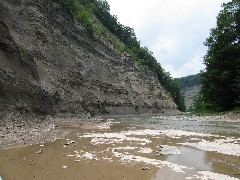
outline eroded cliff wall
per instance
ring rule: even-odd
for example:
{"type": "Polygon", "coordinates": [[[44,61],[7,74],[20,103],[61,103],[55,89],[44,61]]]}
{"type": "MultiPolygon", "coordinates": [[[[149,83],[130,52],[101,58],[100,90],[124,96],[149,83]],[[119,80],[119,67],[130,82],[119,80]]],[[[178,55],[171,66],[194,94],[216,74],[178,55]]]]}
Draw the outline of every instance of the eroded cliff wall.
{"type": "Polygon", "coordinates": [[[13,112],[16,115],[28,115],[75,116],[105,114],[124,114],[147,113],[159,113],[167,111],[174,111],[177,109],[176,105],[165,90],[158,82],[156,74],[137,65],[132,57],[117,52],[102,36],[95,34],[93,37],[88,34],[83,26],[74,19],[73,16],[61,7],[57,0],[0,0],[0,117],[3,119],[13,112]]]}

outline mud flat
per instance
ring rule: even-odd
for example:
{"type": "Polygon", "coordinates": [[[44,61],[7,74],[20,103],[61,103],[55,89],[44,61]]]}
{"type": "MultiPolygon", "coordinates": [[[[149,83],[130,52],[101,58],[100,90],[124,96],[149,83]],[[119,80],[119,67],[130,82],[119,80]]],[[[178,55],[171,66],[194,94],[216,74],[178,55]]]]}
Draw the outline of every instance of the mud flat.
{"type": "MultiPolygon", "coordinates": [[[[225,136],[212,133],[187,131],[176,129],[161,129],[155,124],[155,128],[149,128],[147,123],[146,128],[123,120],[130,118],[136,120],[140,117],[130,117],[93,119],[89,122],[77,119],[73,120],[54,120],[54,126],[46,131],[48,142],[40,138],[32,144],[27,143],[23,146],[3,148],[0,152],[0,175],[4,179],[63,179],[84,179],[88,180],[97,179],[161,179],[167,180],[174,179],[178,180],[193,179],[214,179],[235,180],[240,178],[240,139],[236,137],[225,136]]],[[[161,118],[154,116],[144,117],[148,123],[154,119],[165,122],[166,117],[161,118]]]]}

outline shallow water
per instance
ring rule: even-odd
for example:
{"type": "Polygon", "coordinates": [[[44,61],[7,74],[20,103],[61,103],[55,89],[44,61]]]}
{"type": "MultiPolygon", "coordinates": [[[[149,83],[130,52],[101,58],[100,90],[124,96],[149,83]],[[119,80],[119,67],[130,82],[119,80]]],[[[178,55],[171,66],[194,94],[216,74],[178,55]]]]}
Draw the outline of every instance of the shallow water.
{"type": "Polygon", "coordinates": [[[92,127],[87,125],[84,129],[79,126],[70,127],[64,126],[58,128],[62,131],[69,131],[70,133],[65,139],[47,143],[42,143],[35,145],[9,149],[1,151],[0,156],[0,174],[6,179],[15,179],[19,176],[22,179],[57,179],[104,179],[108,180],[117,179],[129,179],[133,180],[137,179],[172,180],[198,179],[211,180],[235,180],[240,178],[240,122],[221,121],[216,119],[192,118],[184,116],[124,116],[120,117],[112,117],[105,118],[107,122],[97,123],[92,127]]]}
{"type": "MultiPolygon", "coordinates": [[[[130,121],[131,126],[137,126],[145,129],[149,129],[172,132],[181,130],[183,131],[199,133],[206,134],[206,137],[191,136],[177,137],[179,138],[178,142],[172,142],[172,139],[168,139],[168,143],[171,143],[179,147],[181,154],[179,155],[168,155],[165,160],[179,165],[183,165],[188,167],[192,167],[198,171],[206,171],[218,173],[228,175],[236,178],[240,178],[240,121],[226,121],[219,119],[209,117],[206,119],[203,117],[194,117],[194,118],[183,116],[130,116],[128,117],[121,117],[115,118],[116,121],[120,121],[122,123],[129,123],[130,121]],[[209,139],[208,135],[214,135],[209,139]]],[[[222,176],[221,179],[225,179],[222,176]]]]}
{"type": "Polygon", "coordinates": [[[145,128],[155,129],[160,130],[167,130],[169,129],[189,131],[201,133],[207,133],[216,135],[220,135],[231,136],[240,138],[240,122],[238,121],[228,121],[214,120],[216,119],[211,120],[211,118],[207,119],[207,120],[202,117],[194,117],[194,118],[183,116],[130,116],[128,117],[122,117],[114,118],[118,121],[125,123],[130,123],[135,126],[139,126],[145,128]]]}
{"type": "Polygon", "coordinates": [[[192,148],[186,147],[180,147],[181,154],[179,155],[174,155],[168,156],[166,160],[173,163],[177,163],[188,167],[193,167],[198,170],[203,171],[212,171],[212,163],[211,161],[207,161],[205,160],[206,152],[192,148]]]}

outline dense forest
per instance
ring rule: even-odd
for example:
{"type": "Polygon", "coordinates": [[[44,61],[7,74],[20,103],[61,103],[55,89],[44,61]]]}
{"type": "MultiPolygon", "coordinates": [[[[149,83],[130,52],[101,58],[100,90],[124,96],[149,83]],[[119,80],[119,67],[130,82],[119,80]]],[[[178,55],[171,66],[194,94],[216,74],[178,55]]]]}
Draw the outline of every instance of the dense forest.
{"type": "Polygon", "coordinates": [[[117,16],[110,14],[110,7],[106,0],[59,0],[63,7],[73,14],[77,20],[83,24],[89,33],[89,34],[94,35],[96,32],[101,34],[107,38],[114,46],[117,50],[121,52],[125,52],[131,55],[136,60],[138,64],[144,67],[152,70],[157,73],[159,81],[165,88],[166,90],[170,92],[171,96],[175,102],[178,106],[179,110],[184,111],[185,107],[183,95],[180,92],[178,83],[171,77],[169,73],[165,71],[157,61],[152,52],[146,47],[141,47],[140,40],[139,42],[137,38],[133,29],[118,22],[117,16]],[[100,23],[95,18],[96,16],[100,23]],[[119,42],[124,42],[124,46],[122,43],[119,42]]]}
{"type": "Polygon", "coordinates": [[[205,44],[208,48],[207,53],[204,58],[204,64],[206,65],[206,69],[202,73],[202,89],[200,93],[196,99],[193,105],[195,110],[207,110],[222,111],[231,110],[240,106],[240,0],[234,0],[223,4],[220,12],[217,17],[217,24],[215,28],[211,29],[210,35],[206,40],[205,44]]]}
{"type": "Polygon", "coordinates": [[[180,86],[181,91],[182,90],[186,88],[186,87],[190,87],[198,85],[202,84],[201,83],[201,75],[199,72],[198,74],[186,76],[187,77],[175,78],[175,80],[180,86]]]}

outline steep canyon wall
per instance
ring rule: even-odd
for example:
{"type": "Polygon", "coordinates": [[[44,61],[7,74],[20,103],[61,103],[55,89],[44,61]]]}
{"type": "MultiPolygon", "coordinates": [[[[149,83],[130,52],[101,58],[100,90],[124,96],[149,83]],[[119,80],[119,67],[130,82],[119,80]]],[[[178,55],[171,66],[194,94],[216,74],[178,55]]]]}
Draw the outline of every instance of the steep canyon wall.
{"type": "Polygon", "coordinates": [[[75,116],[109,114],[163,113],[161,112],[174,111],[178,108],[167,91],[158,82],[157,75],[153,72],[137,65],[132,57],[128,55],[119,53],[106,39],[97,34],[90,36],[82,25],[76,21],[72,15],[62,8],[58,1],[50,0],[0,0],[0,95],[0,119],[6,118],[11,114],[17,116],[25,115],[38,116],[46,115],[55,116],[75,116]]]}

